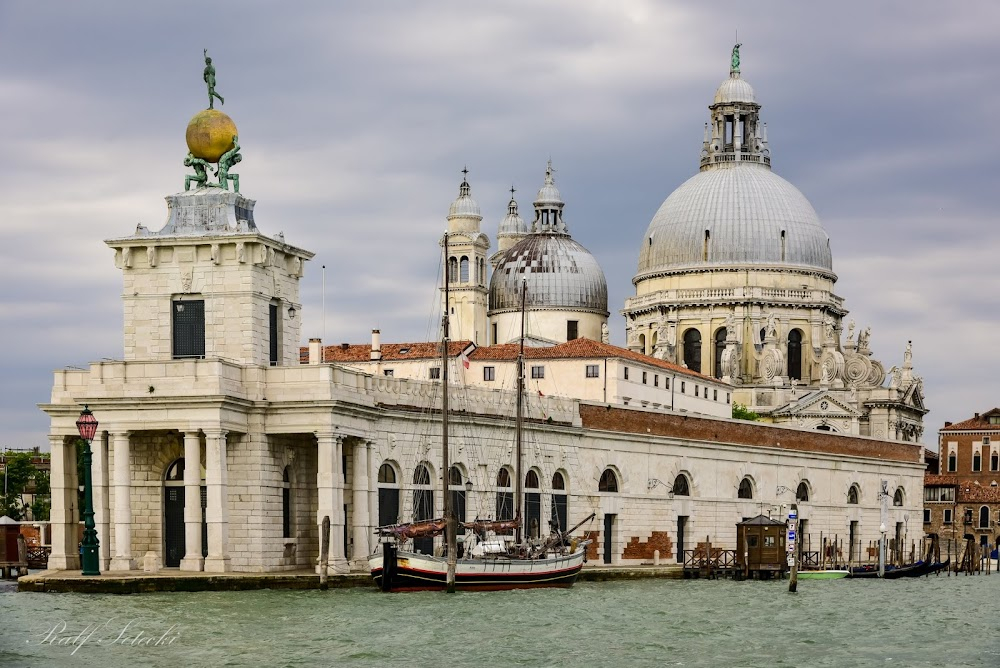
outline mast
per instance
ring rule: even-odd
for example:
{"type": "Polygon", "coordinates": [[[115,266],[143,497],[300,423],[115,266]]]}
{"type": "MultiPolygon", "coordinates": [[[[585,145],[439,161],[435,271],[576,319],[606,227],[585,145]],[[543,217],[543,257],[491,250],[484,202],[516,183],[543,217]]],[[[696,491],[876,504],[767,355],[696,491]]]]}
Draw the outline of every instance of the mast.
{"type": "Polygon", "coordinates": [[[523,436],[522,438],[523,416],[524,374],[525,305],[526,280],[522,278],[521,303],[521,329],[519,343],[519,351],[517,361],[517,401],[515,430],[516,450],[515,474],[516,478],[515,491],[515,518],[518,522],[515,532],[515,544],[520,545],[522,538],[522,531],[521,524],[523,496],[522,454],[523,436]]]}
{"type": "Polygon", "coordinates": [[[442,318],[442,339],[441,350],[442,372],[442,466],[443,504],[445,523],[445,536],[447,551],[446,593],[455,593],[457,555],[457,523],[451,501],[450,478],[449,436],[448,432],[449,424],[448,380],[449,304],[450,297],[449,284],[448,245],[448,234],[446,231],[443,240],[444,263],[444,310],[442,318]]]}

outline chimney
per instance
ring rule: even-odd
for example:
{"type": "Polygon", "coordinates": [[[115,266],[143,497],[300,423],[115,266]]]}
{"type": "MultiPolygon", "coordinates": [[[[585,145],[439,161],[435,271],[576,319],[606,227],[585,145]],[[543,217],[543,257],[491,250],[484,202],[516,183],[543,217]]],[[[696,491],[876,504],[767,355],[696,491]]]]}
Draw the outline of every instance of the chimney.
{"type": "Polygon", "coordinates": [[[952,424],[953,423],[949,421],[945,421],[944,426],[945,427],[950,427],[952,424]]]}
{"type": "Polygon", "coordinates": [[[382,356],[381,353],[380,334],[380,330],[376,329],[372,329],[372,340],[371,345],[370,360],[375,361],[381,360],[382,356]]]}
{"type": "Polygon", "coordinates": [[[321,338],[309,338],[308,359],[308,364],[313,365],[322,363],[322,352],[323,350],[321,338]]]}
{"type": "Polygon", "coordinates": [[[974,419],[977,419],[977,421],[980,417],[980,413],[976,412],[974,415],[974,419]]]}
{"type": "Polygon", "coordinates": [[[351,344],[347,343],[341,343],[340,346],[341,350],[345,351],[349,350],[351,344]]]}

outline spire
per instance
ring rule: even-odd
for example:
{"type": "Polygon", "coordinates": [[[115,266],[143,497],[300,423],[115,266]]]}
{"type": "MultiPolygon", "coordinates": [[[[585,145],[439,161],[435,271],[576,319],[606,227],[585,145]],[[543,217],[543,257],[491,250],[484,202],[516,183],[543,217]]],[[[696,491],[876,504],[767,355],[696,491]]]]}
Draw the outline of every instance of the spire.
{"type": "Polygon", "coordinates": [[[740,74],[741,57],[740,52],[741,44],[737,42],[732,49],[729,75],[717,89],[713,102],[709,107],[710,121],[705,131],[700,163],[701,170],[749,165],[770,168],[770,152],[768,147],[766,131],[759,119],[760,106],[757,102],[753,88],[740,74]]]}

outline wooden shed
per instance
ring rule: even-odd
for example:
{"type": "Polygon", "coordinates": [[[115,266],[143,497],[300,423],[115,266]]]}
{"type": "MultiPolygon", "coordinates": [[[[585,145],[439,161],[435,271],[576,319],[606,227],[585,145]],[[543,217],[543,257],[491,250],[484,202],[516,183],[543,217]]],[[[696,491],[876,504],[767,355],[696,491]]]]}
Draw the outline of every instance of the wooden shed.
{"type": "Polygon", "coordinates": [[[786,554],[786,526],[784,522],[774,520],[764,515],[759,515],[737,524],[737,539],[736,562],[741,567],[743,575],[748,578],[766,579],[783,574],[787,567],[786,554]]]}

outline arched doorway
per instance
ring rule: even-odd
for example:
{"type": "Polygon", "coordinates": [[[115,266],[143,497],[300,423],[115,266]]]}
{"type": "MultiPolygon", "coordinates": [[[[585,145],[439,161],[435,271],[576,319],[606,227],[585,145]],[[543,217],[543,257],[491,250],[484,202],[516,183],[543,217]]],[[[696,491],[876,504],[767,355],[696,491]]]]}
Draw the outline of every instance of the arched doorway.
{"type": "Polygon", "coordinates": [[[553,474],[552,483],[552,505],[551,512],[552,520],[560,531],[566,531],[568,528],[568,496],[566,492],[566,483],[565,476],[558,471],[553,474]]]}
{"type": "MultiPolygon", "coordinates": [[[[163,524],[164,528],[163,561],[165,567],[179,567],[186,551],[184,511],[186,500],[184,482],[185,458],[178,458],[168,467],[163,483],[163,524]]],[[[201,508],[202,528],[201,536],[202,558],[207,557],[208,551],[207,545],[208,541],[206,516],[207,498],[204,469],[201,469],[201,482],[199,503],[201,508]]]]}
{"type": "MultiPolygon", "coordinates": [[[[413,494],[413,521],[417,522],[432,519],[434,515],[434,507],[433,490],[431,484],[432,477],[428,466],[424,464],[418,464],[414,471],[413,480],[414,489],[413,494]]],[[[433,537],[414,538],[414,551],[425,554],[433,554],[433,537]]]]}

